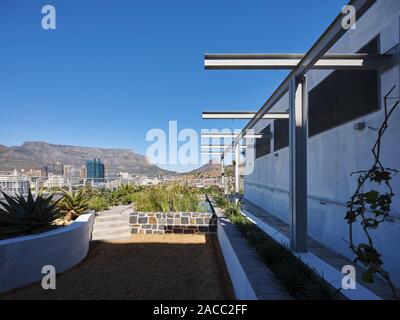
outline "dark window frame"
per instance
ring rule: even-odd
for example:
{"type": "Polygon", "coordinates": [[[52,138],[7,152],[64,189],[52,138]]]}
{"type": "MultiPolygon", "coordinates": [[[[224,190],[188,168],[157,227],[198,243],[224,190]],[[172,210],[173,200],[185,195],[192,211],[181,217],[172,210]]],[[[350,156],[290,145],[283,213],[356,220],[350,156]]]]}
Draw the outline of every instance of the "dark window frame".
{"type": "MultiPolygon", "coordinates": [[[[320,88],[324,85],[326,86],[328,81],[336,77],[340,74],[345,75],[344,71],[334,71],[323,80],[311,90],[309,92],[309,126],[308,130],[309,134],[309,138],[316,136],[320,134],[339,127],[371,114],[381,111],[381,73],[379,69],[377,70],[357,71],[348,71],[348,73],[358,73],[359,78],[363,73],[376,77],[374,79],[376,86],[376,99],[375,104],[368,111],[359,113],[354,115],[349,114],[345,115],[342,114],[343,117],[349,118],[345,120],[342,119],[337,121],[330,125],[326,125],[326,127],[322,127],[314,129],[312,126],[313,117],[312,114],[312,94],[314,90],[320,88]],[[371,75],[373,71],[376,75],[371,75]]],[[[362,48],[357,53],[380,53],[380,36],[378,35],[362,48]]],[[[358,106],[362,105],[360,102],[358,106]]],[[[361,87],[357,88],[360,89],[361,87]]]]}
{"type": "Polygon", "coordinates": [[[274,152],[278,151],[285,148],[289,146],[289,119],[276,119],[278,120],[274,120],[274,135],[273,133],[274,139],[274,152]]]}
{"type": "Polygon", "coordinates": [[[262,130],[261,130],[260,134],[262,134],[262,138],[259,138],[255,140],[255,151],[256,159],[266,156],[272,153],[271,138],[272,140],[271,124],[269,124],[262,130]]]}

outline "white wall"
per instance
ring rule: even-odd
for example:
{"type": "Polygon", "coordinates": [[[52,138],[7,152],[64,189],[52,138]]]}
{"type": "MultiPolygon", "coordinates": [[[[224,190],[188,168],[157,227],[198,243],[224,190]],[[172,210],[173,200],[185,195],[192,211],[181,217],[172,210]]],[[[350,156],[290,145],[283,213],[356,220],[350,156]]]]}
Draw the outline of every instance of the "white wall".
{"type": "MultiPolygon", "coordinates": [[[[310,138],[308,144],[308,214],[309,236],[353,260],[353,256],[343,238],[348,240],[348,226],[344,218],[346,211],[345,205],[356,188],[355,178],[350,176],[351,172],[371,168],[373,159],[370,151],[377,135],[371,130],[356,131],[353,127],[355,122],[366,121],[366,126],[379,127],[383,119],[383,109],[310,138]]],[[[245,198],[257,204],[288,223],[289,217],[288,193],[289,187],[289,162],[288,147],[256,160],[254,172],[245,178],[245,198]]],[[[356,30],[350,30],[329,52],[356,52],[380,33],[381,51],[385,52],[398,44],[400,39],[400,0],[380,0],[358,21],[356,30]]],[[[393,221],[389,221],[379,227],[379,231],[375,232],[373,236],[379,250],[383,255],[384,266],[391,274],[395,282],[400,286],[400,252],[397,247],[400,242],[400,175],[393,179],[395,197],[392,207],[393,221]]],[[[400,126],[400,110],[397,110],[390,120],[390,127],[383,141],[382,158],[386,167],[400,169],[400,126]]],[[[400,70],[398,66],[381,73],[381,92],[382,98],[394,84],[398,86],[392,96],[399,96],[399,86],[400,70]]],[[[330,73],[326,71],[312,71],[307,74],[310,90],[330,73]]],[[[288,98],[286,95],[272,110],[283,111],[288,109],[288,98]]],[[[355,242],[364,241],[361,230],[355,230],[355,242]]],[[[257,126],[261,130],[269,122],[265,120],[257,126]]]]}
{"type": "Polygon", "coordinates": [[[79,263],[86,256],[88,252],[94,218],[94,213],[81,215],[70,225],[65,227],[35,235],[24,236],[0,241],[0,293],[24,286],[41,280],[44,275],[40,273],[44,265],[51,265],[55,267],[57,273],[65,271],[79,263]]]}

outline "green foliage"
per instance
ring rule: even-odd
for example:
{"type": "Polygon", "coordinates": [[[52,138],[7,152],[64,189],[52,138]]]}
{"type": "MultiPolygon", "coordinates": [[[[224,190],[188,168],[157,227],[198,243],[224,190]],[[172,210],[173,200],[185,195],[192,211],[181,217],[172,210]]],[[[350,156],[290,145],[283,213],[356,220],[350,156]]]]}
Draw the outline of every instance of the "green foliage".
{"type": "Polygon", "coordinates": [[[133,198],[135,210],[145,212],[198,212],[202,209],[199,204],[199,194],[197,190],[186,185],[172,184],[173,185],[154,186],[146,188],[144,190],[134,193],[133,198]]]}
{"type": "Polygon", "coordinates": [[[91,197],[88,202],[88,207],[92,210],[96,211],[97,212],[104,211],[108,209],[110,205],[110,203],[111,202],[107,201],[107,198],[100,196],[93,196],[95,197],[91,197]]]}
{"type": "Polygon", "coordinates": [[[5,209],[0,208],[0,239],[32,234],[40,233],[54,227],[53,222],[55,220],[60,216],[59,208],[57,206],[57,202],[52,201],[53,196],[46,197],[38,196],[34,199],[30,190],[27,199],[22,196],[11,197],[4,193],[5,201],[0,201],[0,205],[5,209]]]}
{"type": "Polygon", "coordinates": [[[225,215],[233,224],[237,226],[241,233],[245,236],[249,243],[255,250],[259,258],[265,262],[278,280],[294,299],[303,300],[329,300],[334,298],[329,286],[309,267],[293,254],[290,249],[278,243],[240,213],[240,204],[231,203],[222,193],[213,194],[213,198],[216,203],[222,203],[225,215]]]}
{"type": "Polygon", "coordinates": [[[143,187],[130,185],[126,184],[128,185],[123,185],[119,186],[117,190],[115,190],[112,194],[113,199],[113,203],[116,204],[127,205],[132,203],[134,198],[133,196],[136,192],[140,191],[144,188],[143,187]]]}
{"type": "Polygon", "coordinates": [[[88,188],[83,188],[77,191],[68,192],[62,189],[61,190],[63,196],[62,200],[58,202],[58,206],[60,210],[63,214],[66,220],[74,220],[78,217],[85,212],[89,210],[89,204],[90,194],[88,188]]]}
{"type": "Polygon", "coordinates": [[[212,193],[213,198],[216,203],[218,207],[225,208],[230,202],[222,192],[216,192],[212,193]]]}

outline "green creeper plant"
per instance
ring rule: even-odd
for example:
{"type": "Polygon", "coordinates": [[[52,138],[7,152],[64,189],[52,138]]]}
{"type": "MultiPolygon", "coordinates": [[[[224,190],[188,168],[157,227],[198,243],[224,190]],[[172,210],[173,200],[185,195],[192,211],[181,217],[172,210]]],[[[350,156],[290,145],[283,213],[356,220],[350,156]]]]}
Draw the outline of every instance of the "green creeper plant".
{"type": "Polygon", "coordinates": [[[379,274],[386,280],[392,292],[393,296],[397,299],[398,297],[396,288],[391,280],[389,272],[384,269],[384,264],[380,254],[377,249],[372,238],[371,231],[378,229],[381,224],[385,222],[390,215],[392,199],[394,195],[391,184],[391,180],[399,171],[395,169],[388,168],[383,165],[381,158],[382,139],[388,127],[388,121],[400,102],[398,100],[389,110],[388,105],[389,97],[395,87],[395,85],[384,98],[384,106],[385,118],[379,129],[369,128],[377,132],[377,139],[372,149],[373,159],[373,163],[370,169],[351,173],[353,175],[358,174],[356,190],[347,204],[348,210],[345,217],[349,226],[349,247],[355,256],[355,263],[360,262],[366,269],[361,278],[366,282],[370,283],[374,281],[374,275],[379,274]],[[360,222],[362,230],[368,242],[355,244],[353,233],[353,226],[356,222],[360,222]],[[374,189],[365,190],[368,185],[374,184],[378,185],[378,190],[374,189]]]}

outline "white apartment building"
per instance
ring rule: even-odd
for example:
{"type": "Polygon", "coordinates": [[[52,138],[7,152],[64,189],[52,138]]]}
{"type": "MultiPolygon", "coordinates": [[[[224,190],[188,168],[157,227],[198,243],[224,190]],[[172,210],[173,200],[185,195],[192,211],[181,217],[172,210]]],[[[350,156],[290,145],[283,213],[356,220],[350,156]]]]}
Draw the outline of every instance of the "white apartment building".
{"type": "MultiPolygon", "coordinates": [[[[308,178],[308,235],[318,242],[352,260],[354,256],[345,240],[348,239],[349,229],[345,216],[347,211],[346,203],[354,192],[357,185],[356,176],[351,176],[352,172],[369,169],[373,162],[371,150],[376,139],[377,132],[371,129],[380,127],[384,118],[384,97],[392,87],[396,86],[389,99],[389,107],[394,105],[400,94],[400,69],[398,64],[379,70],[353,70],[327,71],[315,70],[307,72],[309,117],[307,154],[308,178]]],[[[257,205],[283,221],[289,224],[289,133],[288,120],[262,120],[255,126],[256,132],[272,133],[272,138],[257,140],[255,168],[252,174],[244,177],[244,198],[257,205]]],[[[378,0],[357,22],[356,29],[345,33],[328,53],[392,53],[397,51],[400,45],[400,0],[378,0]]],[[[373,233],[374,240],[384,262],[384,267],[389,271],[394,282],[400,287],[400,251],[398,247],[400,240],[400,174],[393,178],[392,185],[395,196],[391,208],[391,217],[373,233]]],[[[388,129],[384,137],[381,158],[385,167],[400,170],[400,107],[391,116],[388,129]]],[[[286,112],[289,107],[289,97],[287,93],[273,108],[271,112],[286,112]]],[[[354,241],[358,243],[367,241],[359,225],[354,231],[354,241]]]]}
{"type": "MultiPolygon", "coordinates": [[[[27,195],[29,191],[30,187],[30,181],[28,177],[24,175],[18,173],[16,169],[12,174],[8,173],[0,173],[0,190],[8,195],[12,196],[19,195],[27,195]]],[[[1,199],[3,196],[1,193],[0,195],[1,199]]]]}
{"type": "Polygon", "coordinates": [[[47,188],[62,188],[66,183],[64,177],[60,175],[56,175],[49,173],[47,178],[48,179],[44,181],[43,186],[47,188]]]}

